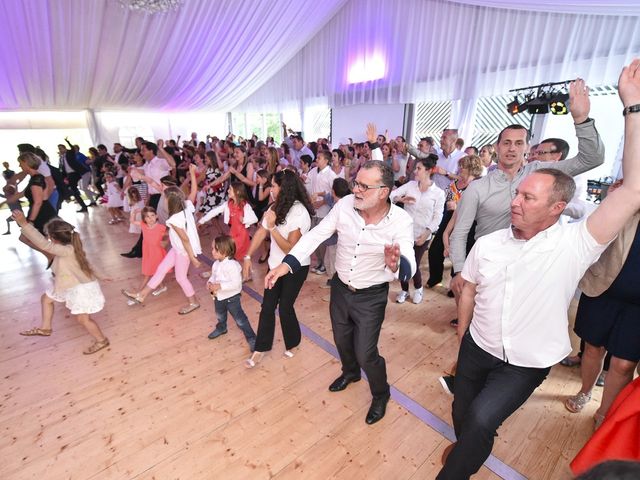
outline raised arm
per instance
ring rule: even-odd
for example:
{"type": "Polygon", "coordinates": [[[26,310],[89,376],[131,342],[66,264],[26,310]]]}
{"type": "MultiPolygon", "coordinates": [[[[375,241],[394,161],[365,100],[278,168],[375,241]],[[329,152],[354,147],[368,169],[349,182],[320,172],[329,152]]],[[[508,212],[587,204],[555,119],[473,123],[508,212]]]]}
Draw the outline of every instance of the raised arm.
{"type": "Polygon", "coordinates": [[[196,179],[197,173],[197,166],[193,164],[189,164],[190,181],[191,183],[190,188],[190,192],[188,198],[195,206],[198,188],[197,177],[196,179]]]}
{"type": "Polygon", "coordinates": [[[558,162],[540,162],[540,167],[551,168],[556,168],[572,176],[588,171],[604,163],[605,148],[595,127],[594,121],[588,118],[590,107],[589,90],[583,79],[578,79],[570,83],[569,90],[571,110],[576,130],[576,135],[578,139],[578,154],[574,157],[558,162]]]}
{"type": "Polygon", "coordinates": [[[640,209],[640,59],[635,59],[631,64],[623,68],[618,84],[619,95],[625,108],[625,129],[623,158],[622,162],[624,179],[623,184],[604,199],[600,205],[587,219],[587,228],[596,241],[601,244],[606,243],[613,239],[634,214],[640,209]],[[629,108],[634,108],[630,112],[629,108]]]}
{"type": "Polygon", "coordinates": [[[167,162],[171,168],[172,170],[176,169],[176,164],[175,160],[172,155],[167,152],[164,148],[164,142],[161,138],[157,142],[158,148],[158,152],[162,158],[164,158],[167,162]]]}

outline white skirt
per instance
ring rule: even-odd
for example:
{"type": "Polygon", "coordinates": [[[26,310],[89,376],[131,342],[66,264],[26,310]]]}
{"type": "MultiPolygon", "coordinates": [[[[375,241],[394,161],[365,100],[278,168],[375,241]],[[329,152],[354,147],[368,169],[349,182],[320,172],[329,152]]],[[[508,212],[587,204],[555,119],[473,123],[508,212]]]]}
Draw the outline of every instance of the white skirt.
{"type": "Polygon", "coordinates": [[[73,315],[84,314],[91,314],[96,313],[102,310],[105,303],[105,299],[99,285],[98,281],[96,280],[86,283],[81,283],[76,286],[60,292],[55,292],[53,288],[46,290],[46,295],[54,301],[64,303],[73,315]]]}

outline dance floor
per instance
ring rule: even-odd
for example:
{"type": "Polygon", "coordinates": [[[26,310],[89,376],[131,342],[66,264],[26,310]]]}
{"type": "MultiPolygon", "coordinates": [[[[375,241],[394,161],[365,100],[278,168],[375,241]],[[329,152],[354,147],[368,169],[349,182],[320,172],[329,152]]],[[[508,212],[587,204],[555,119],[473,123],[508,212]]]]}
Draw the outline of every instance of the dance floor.
{"type": "MultiPolygon", "coordinates": [[[[51,337],[21,337],[18,332],[40,323],[39,297],[52,280],[43,256],[19,243],[17,232],[0,238],[3,253],[0,268],[0,371],[3,386],[0,407],[0,477],[4,479],[318,479],[433,479],[440,468],[440,456],[452,437],[450,414],[452,398],[441,389],[437,378],[454,363],[458,344],[449,322],[455,315],[455,306],[442,287],[426,291],[422,305],[392,303],[400,286],[393,284],[379,345],[393,390],[385,419],[370,427],[363,422],[371,399],[366,380],[334,394],[326,388],[341,372],[332,341],[324,276],[310,274],[297,301],[297,311],[305,333],[302,343],[294,358],[285,358],[279,329],[272,352],[252,371],[242,366],[249,353],[242,335],[230,318],[228,334],[214,341],[206,339],[215,322],[212,302],[196,269],[189,273],[203,307],[184,317],[176,313],[186,300],[172,276],[167,293],[157,298],[150,297],[144,306],[129,307],[119,291],[139,284],[140,261],[120,257],[137,239],[124,224],[108,225],[106,208],[100,207],[76,216],[74,205],[64,205],[61,215],[79,227],[89,259],[100,274],[107,305],[95,318],[111,341],[111,346],[90,357],[81,352],[92,340],[63,306],[57,306],[51,337]]],[[[579,370],[557,366],[528,402],[501,427],[490,459],[474,479],[570,479],[569,462],[589,437],[601,388],[581,415],[567,413],[560,400],[579,389],[579,370]]],[[[254,279],[246,284],[241,303],[256,329],[265,265],[254,264],[254,279]]],[[[202,237],[204,252],[209,253],[210,237],[202,237]]]]}

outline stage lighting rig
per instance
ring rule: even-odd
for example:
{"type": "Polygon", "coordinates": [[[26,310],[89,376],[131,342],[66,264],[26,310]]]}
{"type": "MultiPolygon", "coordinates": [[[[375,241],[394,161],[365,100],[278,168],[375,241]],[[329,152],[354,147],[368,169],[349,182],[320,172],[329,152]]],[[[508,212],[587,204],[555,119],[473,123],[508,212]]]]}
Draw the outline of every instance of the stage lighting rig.
{"type": "Polygon", "coordinates": [[[569,112],[568,93],[568,85],[572,80],[566,80],[568,81],[549,83],[509,90],[516,93],[514,100],[507,105],[508,112],[513,115],[526,111],[532,114],[546,114],[550,112],[555,115],[565,115],[569,112]],[[524,100],[520,103],[519,95],[524,95],[524,100]]]}

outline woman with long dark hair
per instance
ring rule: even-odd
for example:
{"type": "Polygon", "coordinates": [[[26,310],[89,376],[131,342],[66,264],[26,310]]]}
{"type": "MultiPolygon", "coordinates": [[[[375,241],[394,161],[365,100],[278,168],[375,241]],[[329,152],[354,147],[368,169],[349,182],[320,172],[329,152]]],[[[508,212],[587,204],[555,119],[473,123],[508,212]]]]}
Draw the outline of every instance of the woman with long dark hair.
{"type": "MultiPolygon", "coordinates": [[[[255,233],[243,264],[243,277],[248,278],[250,274],[251,256],[263,242],[269,234],[271,241],[268,263],[270,269],[279,265],[284,257],[311,227],[311,217],[315,212],[303,183],[297,174],[293,171],[286,169],[276,173],[273,178],[271,192],[274,203],[264,214],[260,227],[255,233]]],[[[295,273],[278,279],[273,288],[265,289],[259,320],[255,350],[252,357],[245,362],[246,368],[253,368],[272,347],[275,327],[275,309],[278,308],[285,346],[284,356],[293,357],[292,349],[299,345],[301,338],[301,331],[294,307],[294,303],[308,274],[310,258],[306,258],[301,263],[302,267],[295,273]]]]}

